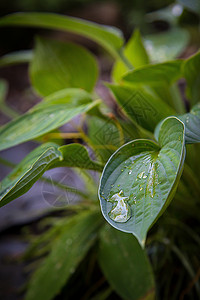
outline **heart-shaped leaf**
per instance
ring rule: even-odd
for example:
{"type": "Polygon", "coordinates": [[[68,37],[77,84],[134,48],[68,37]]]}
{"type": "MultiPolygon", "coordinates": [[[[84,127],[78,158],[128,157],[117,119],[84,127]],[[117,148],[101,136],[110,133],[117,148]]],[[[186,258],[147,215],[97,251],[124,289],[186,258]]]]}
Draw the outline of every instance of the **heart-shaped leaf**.
{"type": "Polygon", "coordinates": [[[63,125],[77,115],[81,113],[84,113],[97,104],[97,102],[92,102],[91,96],[86,92],[82,90],[78,89],[66,89],[57,92],[51,95],[46,98],[32,109],[23,115],[10,122],[3,126],[0,130],[0,150],[8,148],[33,139],[45,134],[63,125]]]}
{"type": "Polygon", "coordinates": [[[39,27],[51,29],[58,30],[66,31],[82,35],[93,40],[98,43],[106,49],[115,57],[119,57],[119,49],[123,46],[123,41],[122,32],[116,28],[109,26],[105,26],[97,24],[96,23],[72,17],[50,13],[15,13],[4,17],[0,19],[0,26],[10,26],[14,25],[16,26],[35,27],[39,27]]]}
{"type": "Polygon", "coordinates": [[[92,91],[96,82],[98,71],[97,64],[93,56],[84,48],[75,44],[45,39],[37,38],[33,59],[30,65],[30,76],[33,86],[40,95],[47,96],[57,91],[67,88],[80,88],[90,92],[92,91]]]}
{"type": "Polygon", "coordinates": [[[184,146],[184,125],[181,121],[174,117],[168,117],[161,125],[159,133],[159,144],[149,140],[135,140],[126,144],[117,150],[111,157],[107,163],[102,174],[99,190],[99,195],[102,212],[106,220],[114,227],[122,231],[132,233],[136,236],[141,244],[144,245],[146,235],[148,230],[156,220],[164,211],[169,204],[176,190],[179,179],[181,175],[185,155],[184,146]]]}
{"type": "Polygon", "coordinates": [[[185,143],[199,143],[200,141],[200,103],[198,103],[198,104],[194,106],[190,112],[178,117],[185,125],[185,143]]]}

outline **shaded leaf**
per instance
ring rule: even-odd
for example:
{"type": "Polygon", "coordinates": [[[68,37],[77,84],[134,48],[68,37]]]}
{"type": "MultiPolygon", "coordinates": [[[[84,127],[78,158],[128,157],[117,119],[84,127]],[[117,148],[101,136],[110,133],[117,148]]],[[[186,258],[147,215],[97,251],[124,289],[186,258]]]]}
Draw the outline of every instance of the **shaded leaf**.
{"type": "Polygon", "coordinates": [[[98,73],[97,64],[93,56],[85,49],[80,46],[70,43],[37,38],[33,59],[30,66],[30,75],[33,87],[37,90],[37,92],[43,96],[47,96],[55,92],[69,87],[72,88],[81,88],[89,92],[92,91],[96,82],[98,73]]]}
{"type": "Polygon", "coordinates": [[[161,62],[173,59],[177,57],[183,52],[187,45],[189,41],[189,35],[187,31],[183,29],[179,28],[174,28],[166,32],[162,32],[158,34],[154,34],[146,36],[144,40],[144,42],[147,52],[153,62],[161,62]]]}
{"type": "Polygon", "coordinates": [[[198,103],[198,104],[194,106],[190,112],[178,117],[185,125],[185,143],[191,144],[192,143],[199,143],[200,141],[200,103],[198,103]]]}
{"type": "Polygon", "coordinates": [[[57,29],[65,31],[69,31],[77,34],[82,35],[93,40],[101,45],[115,57],[118,57],[118,50],[122,47],[123,43],[123,39],[121,31],[113,27],[109,26],[100,25],[93,22],[88,21],[72,17],[50,13],[15,13],[4,17],[0,19],[0,26],[13,26],[11,25],[20,26],[39,27],[51,29],[57,29]]]}
{"type": "Polygon", "coordinates": [[[170,115],[174,114],[174,110],[154,94],[151,94],[142,88],[127,87],[118,85],[106,84],[110,89],[114,95],[117,101],[128,116],[132,121],[140,125],[144,128],[150,131],[153,131],[158,122],[164,118],[170,115]]]}
{"type": "Polygon", "coordinates": [[[175,117],[168,117],[161,125],[159,133],[159,145],[149,140],[135,140],[126,144],[117,150],[111,157],[107,163],[102,174],[99,190],[99,194],[102,212],[106,220],[114,227],[122,231],[132,233],[136,236],[140,243],[144,245],[146,237],[147,231],[157,219],[165,210],[174,196],[181,174],[185,155],[184,146],[184,124],[175,117]]]}
{"type": "Polygon", "coordinates": [[[72,144],[66,145],[59,147],[59,151],[61,152],[63,159],[62,161],[58,162],[57,161],[53,167],[64,167],[62,166],[71,167],[75,167],[93,170],[100,171],[102,171],[103,167],[103,165],[99,163],[92,160],[89,156],[87,149],[83,146],[79,144],[74,143],[72,144]]]}
{"type": "Polygon", "coordinates": [[[10,53],[5,55],[1,57],[0,58],[0,67],[3,67],[18,64],[24,63],[28,63],[32,60],[33,56],[33,54],[31,50],[25,50],[23,51],[19,51],[10,53]]]}
{"type": "Polygon", "coordinates": [[[1,142],[0,146],[0,150],[2,150],[36,138],[61,126],[70,120],[78,114],[83,113],[87,111],[99,102],[92,102],[90,95],[82,90],[76,89],[66,89],[58,92],[50,96],[23,115],[12,121],[3,126],[0,130],[0,138],[1,142]]]}
{"type": "Polygon", "coordinates": [[[130,82],[132,84],[137,84],[156,85],[160,83],[163,84],[163,83],[170,84],[175,81],[182,76],[181,71],[182,61],[180,60],[173,60],[175,61],[170,61],[168,62],[151,65],[144,66],[133,70],[127,73],[126,74],[123,78],[123,80],[130,82]]]}
{"type": "MultiPolygon", "coordinates": [[[[135,30],[133,34],[125,46],[123,51],[124,55],[132,65],[134,67],[132,68],[137,68],[147,64],[149,63],[149,59],[141,38],[139,30],[135,30]]],[[[127,66],[119,60],[114,64],[114,66],[112,72],[112,76],[115,82],[118,82],[127,71],[129,70],[127,66]]]]}
{"type": "Polygon", "coordinates": [[[192,56],[185,61],[183,65],[183,75],[186,79],[187,83],[187,94],[190,99],[191,99],[193,104],[195,104],[199,101],[200,97],[200,87],[199,89],[200,83],[200,52],[198,52],[198,53],[192,56]]]}
{"type": "Polygon", "coordinates": [[[101,230],[100,237],[100,242],[98,255],[98,259],[103,272],[109,282],[113,288],[123,299],[132,300],[137,300],[142,299],[146,300],[155,299],[155,291],[153,273],[145,251],[142,249],[137,240],[134,236],[127,234],[121,232],[116,230],[111,227],[106,226],[101,230]]]}
{"type": "Polygon", "coordinates": [[[58,146],[52,143],[48,143],[42,145],[34,150],[25,157],[14,169],[0,184],[0,207],[15,199],[28,191],[32,186],[53,163],[62,159],[61,154],[58,150],[58,146]]]}
{"type": "Polygon", "coordinates": [[[44,260],[39,268],[34,273],[29,284],[27,294],[25,298],[27,300],[48,300],[53,299],[59,293],[61,289],[70,277],[75,271],[79,264],[95,241],[98,230],[102,222],[99,212],[85,212],[74,217],[69,220],[62,232],[57,238],[49,255],[44,260]]]}

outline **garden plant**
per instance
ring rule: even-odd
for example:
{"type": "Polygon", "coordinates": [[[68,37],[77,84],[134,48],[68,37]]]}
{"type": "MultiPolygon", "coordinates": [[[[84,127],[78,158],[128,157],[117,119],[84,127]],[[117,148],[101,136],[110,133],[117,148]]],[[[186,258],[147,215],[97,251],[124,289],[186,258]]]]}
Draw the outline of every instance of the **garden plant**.
{"type": "MultiPolygon", "coordinates": [[[[0,128],[0,151],[31,140],[35,141],[39,145],[21,161],[1,183],[0,190],[0,206],[5,205],[28,191],[37,180],[45,180],[44,173],[48,170],[61,167],[73,168],[86,186],[84,191],[57,183],[60,188],[79,195],[80,199],[76,204],[60,209],[62,215],[58,218],[51,216],[48,229],[35,239],[28,250],[26,256],[37,261],[37,266],[32,273],[26,288],[26,300],[52,300],[60,293],[64,293],[66,299],[127,299],[131,300],[144,299],[200,299],[200,287],[199,283],[200,271],[200,187],[199,183],[200,167],[200,87],[200,52],[186,59],[176,59],[177,53],[172,53],[171,58],[157,55],[157,61],[151,57],[153,43],[148,53],[149,45],[143,41],[137,29],[126,44],[120,30],[76,18],[46,13],[17,13],[0,18],[0,27],[17,26],[36,27],[66,31],[83,36],[94,41],[113,58],[112,82],[103,82],[115,99],[115,109],[111,109],[98,95],[95,88],[99,73],[97,60],[86,48],[74,43],[37,37],[33,51],[11,53],[0,58],[0,67],[25,62],[29,62],[29,73],[32,87],[42,100],[27,112],[15,118],[0,128]],[[66,133],[59,128],[79,115],[76,132],[66,133]],[[82,292],[85,278],[92,284],[84,296],[82,292]],[[185,90],[180,90],[178,83],[184,77],[186,84],[185,90]],[[65,143],[68,136],[79,142],[65,143]]],[[[1,107],[5,110],[5,103],[2,98],[6,88],[5,82],[1,80],[1,107]]]]}

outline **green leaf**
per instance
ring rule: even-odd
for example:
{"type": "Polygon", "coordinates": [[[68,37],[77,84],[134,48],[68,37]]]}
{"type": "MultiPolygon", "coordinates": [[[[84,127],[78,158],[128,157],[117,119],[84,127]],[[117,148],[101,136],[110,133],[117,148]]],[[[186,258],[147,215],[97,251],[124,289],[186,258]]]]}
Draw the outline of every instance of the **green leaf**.
{"type": "Polygon", "coordinates": [[[189,10],[195,13],[200,15],[200,4],[199,0],[178,0],[179,3],[189,10]]]}
{"type": "Polygon", "coordinates": [[[179,28],[173,28],[171,30],[157,34],[154,34],[146,36],[144,42],[147,52],[153,62],[161,62],[173,59],[177,57],[183,52],[187,45],[189,41],[189,35],[187,31],[183,29],[179,28]]]}
{"type": "Polygon", "coordinates": [[[47,96],[55,92],[69,87],[72,88],[81,88],[89,92],[93,90],[97,79],[98,71],[96,60],[94,58],[89,52],[80,46],[70,43],[37,38],[33,59],[30,66],[30,75],[33,87],[35,88],[37,92],[43,96],[47,96]]]}
{"type": "Polygon", "coordinates": [[[200,52],[197,53],[186,60],[183,65],[183,75],[185,78],[187,82],[187,97],[191,99],[193,104],[196,104],[200,99],[200,87],[199,89],[200,81],[200,52]]]}
{"type": "Polygon", "coordinates": [[[4,17],[0,19],[0,26],[10,26],[15,25],[15,26],[38,27],[67,31],[81,35],[91,39],[98,43],[108,51],[115,57],[119,57],[119,50],[123,44],[123,39],[121,31],[113,27],[100,25],[92,22],[72,17],[61,15],[54,14],[50,13],[15,13],[4,17]]]}
{"type": "MultiPolygon", "coordinates": [[[[133,66],[133,68],[137,68],[147,64],[149,63],[149,59],[146,51],[143,44],[139,30],[135,30],[133,34],[127,43],[123,51],[124,55],[129,61],[133,66]]],[[[114,65],[112,72],[112,76],[115,82],[118,82],[127,71],[129,70],[127,66],[123,64],[119,59],[114,65]]]]}
{"type": "Polygon", "coordinates": [[[163,63],[159,63],[157,64],[144,66],[136,69],[127,73],[126,74],[123,78],[123,80],[130,82],[132,84],[136,84],[136,85],[140,84],[153,85],[161,84],[165,83],[169,85],[181,77],[181,71],[182,61],[180,60],[173,60],[175,61],[171,61],[163,63]]]}
{"type": "MultiPolygon", "coordinates": [[[[98,171],[103,171],[103,165],[90,159],[87,149],[83,146],[79,144],[73,144],[62,146],[60,146],[54,143],[45,143],[35,149],[26,156],[13,170],[8,176],[4,178],[0,185],[0,207],[26,193],[33,185],[43,174],[47,169],[59,167],[72,167],[91,170],[98,171]]],[[[62,188],[62,184],[58,183],[57,186],[62,188]]],[[[42,178],[47,182],[49,180],[42,178]]],[[[71,188],[66,186],[66,188],[71,188]]],[[[73,188],[70,189],[73,191],[73,188]]]]}
{"type": "Polygon", "coordinates": [[[126,144],[117,150],[111,157],[107,163],[102,174],[99,190],[99,195],[102,212],[106,220],[114,227],[122,231],[132,233],[136,236],[140,243],[144,245],[146,237],[147,231],[157,219],[165,210],[171,201],[176,190],[181,174],[185,155],[184,140],[184,125],[181,121],[174,117],[169,117],[163,121],[160,128],[159,135],[159,144],[149,140],[135,140],[126,144]]]}
{"type": "Polygon", "coordinates": [[[100,214],[96,212],[85,212],[70,219],[61,233],[56,240],[49,255],[44,260],[39,268],[34,273],[29,284],[27,294],[25,298],[27,300],[52,300],[59,293],[61,289],[70,277],[73,274],[83,258],[94,243],[97,235],[97,233],[102,221],[100,214]]]}
{"type": "Polygon", "coordinates": [[[76,89],[66,89],[55,93],[46,98],[32,109],[23,115],[12,121],[3,126],[0,130],[0,141],[1,139],[0,150],[2,150],[11,147],[38,137],[59,127],[63,125],[77,115],[81,113],[84,113],[94,106],[98,104],[98,102],[92,102],[90,95],[82,90],[76,89]]]}
{"type": "Polygon", "coordinates": [[[106,118],[105,120],[96,116],[89,116],[88,121],[88,136],[89,138],[92,143],[93,148],[95,148],[95,152],[102,162],[107,162],[107,161],[111,155],[120,145],[120,133],[113,120],[106,118]]]}
{"type": "Polygon", "coordinates": [[[194,143],[200,143],[200,103],[198,103],[198,104],[194,106],[190,112],[178,117],[185,125],[185,143],[189,144],[194,143]]]}
{"type": "Polygon", "coordinates": [[[75,143],[71,144],[59,147],[58,149],[61,153],[63,158],[63,160],[59,162],[56,162],[54,166],[52,167],[64,167],[62,166],[71,167],[75,167],[93,170],[98,171],[102,171],[103,167],[103,165],[99,163],[92,160],[89,156],[87,149],[83,146],[79,144],[75,143]]]}
{"type": "Polygon", "coordinates": [[[114,95],[117,101],[128,116],[132,121],[140,125],[144,128],[150,131],[153,131],[158,122],[164,118],[169,117],[167,116],[172,115],[175,113],[173,109],[164,102],[157,96],[139,87],[138,88],[122,86],[118,85],[106,84],[110,89],[114,95]]]}
{"type": "Polygon", "coordinates": [[[31,50],[25,50],[23,51],[13,52],[5,55],[1,57],[0,58],[0,67],[3,67],[18,64],[24,63],[28,63],[32,60],[33,54],[31,50]]]}
{"type": "Polygon", "coordinates": [[[100,243],[99,247],[98,258],[101,268],[107,279],[113,288],[123,299],[132,300],[139,300],[143,299],[146,300],[155,299],[155,291],[153,273],[145,251],[143,250],[134,236],[120,232],[107,225],[101,230],[100,237],[100,243]]]}
{"type": "Polygon", "coordinates": [[[32,186],[53,163],[62,159],[61,153],[58,150],[58,145],[51,143],[46,144],[42,145],[34,150],[25,157],[14,169],[0,184],[0,207],[8,203],[14,199],[20,196],[28,191],[32,186]]]}

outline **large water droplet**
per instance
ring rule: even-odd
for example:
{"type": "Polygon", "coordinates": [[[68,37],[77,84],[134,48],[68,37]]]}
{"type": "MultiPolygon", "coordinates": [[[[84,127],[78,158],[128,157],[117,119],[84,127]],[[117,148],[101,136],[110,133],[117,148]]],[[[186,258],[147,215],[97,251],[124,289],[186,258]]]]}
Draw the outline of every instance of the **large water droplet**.
{"type": "Polygon", "coordinates": [[[142,178],[144,173],[145,173],[143,170],[140,174],[139,173],[137,177],[140,179],[142,178]]]}
{"type": "Polygon", "coordinates": [[[131,210],[129,205],[127,202],[129,199],[129,197],[127,197],[123,196],[123,191],[121,190],[120,192],[113,195],[108,201],[114,203],[112,210],[108,213],[109,216],[113,221],[121,223],[127,222],[130,219],[131,215],[131,210]]]}

